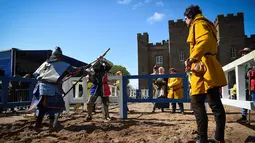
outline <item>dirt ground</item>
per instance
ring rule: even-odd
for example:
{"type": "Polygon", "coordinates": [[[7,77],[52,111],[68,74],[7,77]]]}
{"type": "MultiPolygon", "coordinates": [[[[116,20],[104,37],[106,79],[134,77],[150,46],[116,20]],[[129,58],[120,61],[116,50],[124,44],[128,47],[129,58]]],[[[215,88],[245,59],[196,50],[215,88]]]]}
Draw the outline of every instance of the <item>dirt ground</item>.
{"type": "MultiPolygon", "coordinates": [[[[93,120],[89,122],[85,120],[86,112],[80,113],[73,113],[69,115],[63,115],[60,119],[61,126],[55,131],[50,131],[48,125],[48,121],[45,117],[44,126],[41,131],[37,131],[33,128],[35,121],[31,119],[23,118],[23,114],[15,115],[1,115],[0,120],[0,142],[9,142],[13,143],[15,142],[19,143],[24,142],[40,142],[44,143],[53,142],[67,143],[71,142],[74,143],[78,142],[85,143],[185,143],[191,140],[195,140],[196,134],[196,124],[194,116],[189,110],[189,105],[185,104],[185,112],[188,114],[182,115],[178,113],[172,114],[168,108],[162,113],[160,109],[156,110],[156,113],[151,113],[152,109],[152,103],[134,103],[128,105],[131,112],[128,116],[128,119],[124,120],[119,119],[119,108],[111,106],[111,116],[114,120],[108,121],[101,119],[102,114],[100,113],[93,114],[93,120]]],[[[255,131],[255,112],[252,112],[252,121],[251,125],[246,125],[235,122],[241,116],[240,109],[226,106],[225,109],[227,113],[227,120],[225,134],[226,143],[242,143],[253,138],[254,143],[255,131]]],[[[215,124],[213,115],[211,114],[211,110],[208,108],[209,125],[208,136],[213,137],[215,129],[215,124]]]]}

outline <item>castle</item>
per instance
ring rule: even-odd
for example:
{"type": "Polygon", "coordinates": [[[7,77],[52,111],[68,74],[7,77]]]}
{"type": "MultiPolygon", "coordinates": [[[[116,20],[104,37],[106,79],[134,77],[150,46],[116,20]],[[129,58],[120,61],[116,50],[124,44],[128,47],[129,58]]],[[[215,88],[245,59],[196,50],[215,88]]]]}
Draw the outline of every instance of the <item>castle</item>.
{"type": "MultiPolygon", "coordinates": [[[[165,73],[168,73],[168,68],[176,68],[180,72],[184,72],[184,62],[189,56],[189,46],[186,41],[188,34],[188,29],[185,22],[181,19],[178,19],[176,22],[172,20],[168,20],[169,40],[163,40],[162,42],[154,44],[149,42],[149,34],[145,32],[143,34],[139,33],[137,34],[138,54],[138,75],[150,74],[152,73],[152,69],[154,65],[163,66],[165,69],[165,73]]],[[[251,35],[249,38],[245,35],[244,24],[244,13],[238,13],[235,15],[231,14],[223,15],[218,15],[214,22],[217,30],[218,48],[218,53],[217,57],[222,65],[223,66],[231,62],[240,57],[238,52],[245,47],[249,47],[251,50],[255,50],[255,35],[251,35]]],[[[139,79],[139,88],[148,88],[148,81],[144,79],[139,79]]]]}

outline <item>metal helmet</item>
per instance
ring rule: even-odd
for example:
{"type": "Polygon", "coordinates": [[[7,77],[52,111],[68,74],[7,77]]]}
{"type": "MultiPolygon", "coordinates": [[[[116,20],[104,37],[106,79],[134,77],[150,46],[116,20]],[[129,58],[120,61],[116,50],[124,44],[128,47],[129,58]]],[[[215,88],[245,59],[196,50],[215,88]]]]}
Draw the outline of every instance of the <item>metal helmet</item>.
{"type": "Polygon", "coordinates": [[[60,47],[56,46],[55,50],[53,51],[50,57],[50,60],[60,60],[62,56],[62,51],[60,47]]]}
{"type": "Polygon", "coordinates": [[[56,55],[62,55],[62,51],[60,47],[56,46],[55,50],[52,52],[52,55],[58,56],[56,55]]]}

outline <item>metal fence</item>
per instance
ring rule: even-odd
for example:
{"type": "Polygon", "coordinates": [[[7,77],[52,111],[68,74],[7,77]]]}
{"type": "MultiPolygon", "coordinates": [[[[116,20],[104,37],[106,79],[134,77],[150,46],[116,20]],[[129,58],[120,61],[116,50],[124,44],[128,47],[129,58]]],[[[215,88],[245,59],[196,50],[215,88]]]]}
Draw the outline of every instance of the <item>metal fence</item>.
{"type": "Polygon", "coordinates": [[[120,97],[120,105],[121,103],[120,110],[120,117],[123,118],[127,118],[127,103],[130,102],[141,102],[139,103],[146,102],[156,103],[158,102],[165,103],[169,103],[176,102],[174,103],[181,102],[190,102],[189,94],[188,81],[188,77],[185,73],[183,74],[175,74],[155,75],[138,75],[126,76],[122,76],[121,88],[123,95],[124,96],[120,97]],[[183,82],[184,98],[182,99],[176,99],[160,98],[162,99],[157,98],[153,98],[153,87],[152,80],[158,78],[173,78],[176,77],[183,78],[183,82]],[[128,96],[127,85],[127,80],[129,80],[130,79],[147,79],[148,81],[149,89],[139,89],[134,92],[133,90],[132,93],[133,94],[131,98],[128,96]]]}
{"type": "Polygon", "coordinates": [[[0,79],[0,108],[13,108],[19,106],[25,106],[30,105],[32,98],[33,89],[36,81],[35,79],[20,78],[16,78],[4,77],[1,76],[0,79]],[[20,88],[12,85],[17,85],[17,83],[22,84],[22,83],[26,83],[27,84],[27,88],[23,89],[20,88]]]}

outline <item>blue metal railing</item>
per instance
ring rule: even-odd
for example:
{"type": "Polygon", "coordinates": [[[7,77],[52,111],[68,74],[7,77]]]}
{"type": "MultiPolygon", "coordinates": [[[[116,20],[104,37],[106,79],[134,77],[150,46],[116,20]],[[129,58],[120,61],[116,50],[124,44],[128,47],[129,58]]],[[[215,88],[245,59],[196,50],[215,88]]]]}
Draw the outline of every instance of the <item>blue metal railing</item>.
{"type": "Polygon", "coordinates": [[[13,108],[19,106],[23,106],[30,105],[32,99],[34,86],[35,86],[36,80],[34,79],[20,78],[6,77],[0,76],[1,85],[0,94],[0,108],[13,108]],[[20,89],[10,89],[9,87],[9,83],[11,82],[16,82],[29,83],[29,87],[28,87],[27,91],[20,89]],[[28,94],[28,98],[24,98],[25,95],[23,94],[28,94]],[[12,98],[14,96],[15,94],[15,98],[12,98]],[[13,93],[17,92],[16,93],[16,94],[13,93]],[[11,100],[10,98],[11,97],[11,100]]]}
{"type": "Polygon", "coordinates": [[[188,78],[187,74],[183,73],[185,74],[174,74],[156,75],[138,75],[126,76],[122,76],[122,84],[123,96],[121,99],[121,110],[120,114],[121,118],[127,118],[127,102],[153,102],[170,103],[175,102],[173,103],[184,102],[190,102],[189,93],[188,82],[188,78]],[[176,77],[183,78],[183,82],[184,98],[182,99],[173,99],[163,98],[153,99],[153,87],[152,80],[158,78],[174,78],[176,77]],[[130,79],[146,79],[148,80],[149,88],[149,95],[148,99],[128,99],[127,92],[127,80],[129,80],[130,79]]]}

